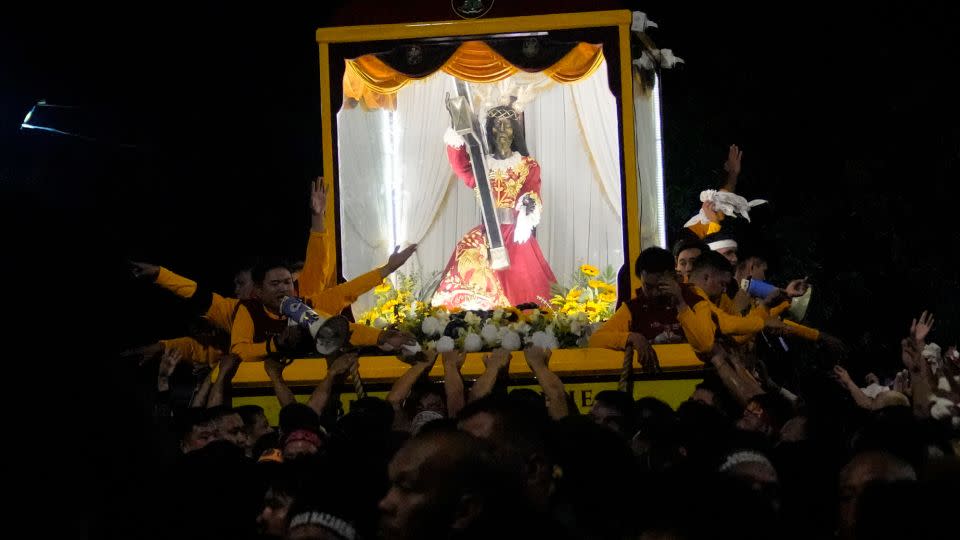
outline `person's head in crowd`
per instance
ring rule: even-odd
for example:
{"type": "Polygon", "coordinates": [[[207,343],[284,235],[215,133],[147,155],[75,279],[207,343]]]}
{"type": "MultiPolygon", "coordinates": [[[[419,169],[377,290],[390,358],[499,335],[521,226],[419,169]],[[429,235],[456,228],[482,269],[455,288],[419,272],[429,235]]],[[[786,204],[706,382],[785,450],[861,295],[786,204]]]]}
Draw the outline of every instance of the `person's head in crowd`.
{"type": "Polygon", "coordinates": [[[643,294],[650,298],[666,296],[660,285],[666,284],[667,280],[677,280],[674,259],[670,252],[660,247],[649,247],[640,253],[635,264],[635,273],[642,281],[642,288],[643,294]]]}
{"type": "Polygon", "coordinates": [[[867,487],[874,484],[898,482],[913,482],[917,480],[916,471],[909,463],[888,452],[872,450],[856,454],[840,471],[838,479],[838,492],[839,496],[838,519],[839,530],[841,538],[853,538],[858,510],[859,499],[867,487]]]}
{"type": "Polygon", "coordinates": [[[290,270],[286,263],[278,259],[276,260],[267,260],[259,263],[252,268],[251,273],[256,295],[267,309],[275,313],[279,313],[282,297],[295,295],[294,281],[290,270]]]}
{"type": "Polygon", "coordinates": [[[324,447],[326,443],[326,432],[322,429],[315,431],[307,429],[299,429],[286,434],[281,441],[281,449],[284,462],[297,459],[302,456],[312,456],[318,454],[324,447]]]}
{"type": "Polygon", "coordinates": [[[703,241],[711,251],[718,253],[728,260],[732,266],[736,266],[738,262],[738,244],[733,235],[726,231],[720,231],[706,236],[703,241]]]}
{"type": "Polygon", "coordinates": [[[304,429],[316,432],[320,432],[320,419],[316,412],[306,404],[295,402],[282,407],[278,416],[278,424],[281,437],[300,429],[304,429]]]}
{"type": "Polygon", "coordinates": [[[381,441],[391,432],[395,415],[393,407],[383,399],[367,396],[351,403],[349,412],[338,420],[336,426],[338,434],[350,440],[359,441],[381,441]]]}
{"type": "Polygon", "coordinates": [[[445,416],[447,411],[446,402],[446,395],[442,385],[425,380],[419,380],[414,386],[411,391],[410,400],[410,405],[412,409],[409,413],[413,416],[425,411],[430,411],[445,416]]]}
{"type": "Polygon", "coordinates": [[[201,449],[211,442],[218,439],[218,430],[213,417],[207,409],[197,408],[189,408],[177,416],[177,425],[179,433],[180,447],[183,453],[189,453],[201,449]]]}
{"type": "Polygon", "coordinates": [[[255,288],[251,273],[251,268],[243,268],[236,272],[233,279],[234,287],[234,293],[236,297],[241,300],[247,300],[255,297],[255,288]]]}
{"type": "Polygon", "coordinates": [[[260,438],[274,431],[270,425],[263,408],[257,405],[245,405],[234,408],[234,411],[240,415],[247,438],[247,446],[252,450],[254,446],[260,438]]]}
{"type": "Polygon", "coordinates": [[[589,417],[598,424],[610,429],[625,439],[629,439],[635,434],[637,408],[632,398],[624,392],[613,390],[605,390],[598,393],[595,398],[594,403],[589,413],[589,417]]]}
{"type": "Polygon", "coordinates": [[[556,492],[554,496],[554,508],[562,508],[565,515],[561,519],[570,538],[622,538],[633,525],[626,516],[636,510],[634,497],[630,486],[639,482],[640,470],[636,457],[620,435],[584,416],[569,416],[556,423],[553,447],[559,477],[556,482],[556,492]]]}
{"type": "Polygon", "coordinates": [[[284,535],[286,520],[289,509],[301,488],[302,482],[300,469],[276,463],[271,463],[260,468],[267,477],[267,486],[263,499],[261,511],[256,520],[260,534],[265,537],[278,538],[284,535]]]}
{"type": "Polygon", "coordinates": [[[731,434],[732,428],[729,418],[717,407],[707,405],[697,401],[688,400],[680,404],[677,410],[677,416],[682,447],[689,458],[698,466],[702,468],[713,466],[718,458],[731,434]]]}
{"type": "Polygon", "coordinates": [[[218,440],[224,440],[246,450],[248,447],[248,441],[246,433],[244,429],[244,424],[240,414],[234,410],[226,407],[215,407],[207,410],[212,419],[216,430],[216,436],[218,440]]]}
{"type": "Polygon", "coordinates": [[[767,278],[766,274],[769,268],[769,263],[767,257],[759,251],[752,251],[739,257],[736,267],[735,277],[738,283],[744,279],[749,279],[765,281],[767,278]]]}
{"type": "Polygon", "coordinates": [[[683,459],[680,443],[679,423],[676,414],[670,406],[661,400],[651,397],[644,397],[637,400],[635,405],[636,413],[635,433],[630,442],[631,448],[646,472],[661,472],[671,469],[680,463],[683,459]]]}
{"type": "Polygon", "coordinates": [[[784,424],[793,416],[792,406],[788,400],[780,395],[769,393],[764,393],[753,397],[747,402],[742,415],[737,424],[737,428],[744,431],[759,433],[769,438],[776,438],[784,424]]]}
{"type": "Polygon", "coordinates": [[[358,540],[364,537],[362,533],[357,519],[359,515],[353,507],[357,502],[349,493],[345,495],[334,490],[318,490],[315,485],[313,489],[304,489],[289,506],[286,517],[284,538],[288,540],[358,540]]]}
{"type": "Polygon", "coordinates": [[[696,385],[694,390],[689,399],[695,401],[711,406],[717,406],[717,394],[714,388],[711,385],[701,382],[696,385]]]}
{"type": "Polygon", "coordinates": [[[458,425],[460,429],[488,442],[497,460],[507,468],[518,472],[523,484],[525,498],[529,504],[541,507],[548,505],[550,496],[554,489],[553,462],[548,449],[550,439],[551,422],[542,401],[535,404],[525,398],[518,399],[501,395],[490,395],[468,404],[461,412],[458,418],[458,425]]]}
{"type": "Polygon", "coordinates": [[[478,537],[478,530],[489,526],[493,506],[497,499],[508,496],[500,492],[504,487],[492,457],[485,449],[485,445],[470,434],[454,430],[427,430],[407,441],[394,456],[388,465],[389,490],[379,503],[381,537],[385,540],[426,539],[435,538],[478,537]]]}
{"type": "Polygon", "coordinates": [[[722,255],[715,251],[708,251],[701,254],[695,262],[690,275],[690,281],[704,292],[714,302],[718,301],[721,296],[731,282],[733,271],[731,263],[722,255]]]}
{"type": "Polygon", "coordinates": [[[673,248],[673,254],[675,261],[675,271],[682,277],[685,282],[689,281],[690,273],[696,260],[701,254],[709,249],[701,240],[697,239],[686,238],[678,241],[673,248]]]}
{"type": "Polygon", "coordinates": [[[724,456],[718,468],[718,472],[742,482],[758,493],[762,494],[771,504],[775,511],[779,510],[780,505],[779,484],[779,477],[773,464],[766,455],[754,450],[741,449],[731,452],[724,456]]]}

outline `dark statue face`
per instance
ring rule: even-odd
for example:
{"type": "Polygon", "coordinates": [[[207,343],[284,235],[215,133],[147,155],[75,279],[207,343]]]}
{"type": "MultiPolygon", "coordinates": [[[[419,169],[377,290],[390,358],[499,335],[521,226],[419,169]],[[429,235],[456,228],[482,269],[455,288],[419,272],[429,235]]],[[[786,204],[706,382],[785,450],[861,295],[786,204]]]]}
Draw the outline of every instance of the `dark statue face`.
{"type": "Polygon", "coordinates": [[[510,118],[494,118],[493,123],[492,130],[494,138],[495,149],[500,156],[510,155],[513,141],[513,126],[510,118]]]}

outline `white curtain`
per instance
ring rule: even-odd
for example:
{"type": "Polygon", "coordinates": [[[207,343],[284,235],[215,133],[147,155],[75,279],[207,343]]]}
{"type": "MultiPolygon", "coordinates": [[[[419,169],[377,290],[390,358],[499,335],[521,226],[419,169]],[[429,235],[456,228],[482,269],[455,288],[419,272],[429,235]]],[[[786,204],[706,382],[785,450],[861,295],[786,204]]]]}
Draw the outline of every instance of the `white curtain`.
{"type": "Polygon", "coordinates": [[[384,111],[364,111],[359,108],[341,110],[338,115],[339,157],[339,186],[341,225],[342,270],[345,277],[350,279],[368,271],[376,264],[382,264],[390,248],[387,217],[389,200],[383,180],[385,174],[386,146],[381,135],[388,113],[384,111]]]}
{"type": "Polygon", "coordinates": [[[640,234],[641,248],[658,246],[666,248],[664,205],[660,158],[661,150],[659,110],[655,98],[659,90],[657,87],[645,92],[638,77],[633,77],[633,83],[635,119],[636,158],[637,162],[640,234]]]}
{"type": "Polygon", "coordinates": [[[590,78],[570,85],[557,85],[539,96],[525,111],[527,142],[532,155],[541,165],[543,181],[542,194],[545,212],[536,234],[545,255],[560,283],[565,283],[581,264],[588,263],[603,269],[609,265],[616,274],[624,260],[621,210],[618,120],[614,99],[607,85],[605,62],[590,78]]]}
{"type": "MultiPolygon", "coordinates": [[[[403,88],[398,95],[396,112],[347,110],[339,112],[342,249],[344,277],[351,279],[386,261],[395,239],[402,244],[419,243],[417,253],[401,272],[416,272],[426,281],[444,269],[461,235],[481,222],[475,194],[454,176],[447,160],[443,134],[449,123],[443,95],[456,93],[453,77],[441,72],[403,88]]],[[[572,85],[562,85],[525,73],[497,86],[501,89],[523,89],[527,98],[536,95],[525,109],[527,148],[542,167],[544,214],[536,233],[545,256],[560,281],[565,282],[584,262],[617,270],[623,262],[618,135],[619,124],[614,97],[609,93],[605,63],[591,78],[572,85]]],[[[353,306],[356,315],[372,307],[372,294],[367,294],[353,306]]]]}

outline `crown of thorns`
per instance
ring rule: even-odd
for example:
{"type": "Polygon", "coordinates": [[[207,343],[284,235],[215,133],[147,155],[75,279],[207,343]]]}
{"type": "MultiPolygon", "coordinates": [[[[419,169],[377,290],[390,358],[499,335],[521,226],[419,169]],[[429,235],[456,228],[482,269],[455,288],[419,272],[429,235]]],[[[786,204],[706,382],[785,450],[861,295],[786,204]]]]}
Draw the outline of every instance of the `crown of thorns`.
{"type": "Polygon", "coordinates": [[[496,119],[504,118],[513,119],[519,119],[518,114],[516,110],[509,106],[499,106],[494,108],[490,109],[487,115],[489,118],[496,119]]]}

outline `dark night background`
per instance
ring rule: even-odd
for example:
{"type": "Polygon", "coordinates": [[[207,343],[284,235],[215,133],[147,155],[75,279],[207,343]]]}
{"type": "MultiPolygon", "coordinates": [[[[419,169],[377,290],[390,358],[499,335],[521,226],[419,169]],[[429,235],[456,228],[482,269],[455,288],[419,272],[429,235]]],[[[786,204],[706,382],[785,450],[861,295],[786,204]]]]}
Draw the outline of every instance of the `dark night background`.
{"type": "MultiPolygon", "coordinates": [[[[126,281],[125,257],[156,261],[229,292],[232,268],[254,255],[301,253],[309,224],[305,199],[309,180],[321,171],[318,57],[313,32],[320,25],[372,23],[369,1],[360,13],[343,2],[278,3],[249,6],[229,2],[86,4],[53,2],[7,13],[0,25],[0,195],[9,302],[17,319],[31,327],[28,358],[10,353],[13,404],[20,406],[40,394],[58,402],[78,400],[77,414],[111,421],[112,397],[123,378],[102,378],[110,351],[182,329],[170,316],[177,308],[163,296],[126,281]],[[95,141],[17,130],[27,111],[39,100],[81,107],[83,132],[95,141]],[[47,320],[23,307],[40,298],[47,320]],[[47,311],[60,310],[75,319],[53,318],[47,311]]],[[[697,193],[720,182],[727,145],[737,142],[745,152],[740,193],[772,202],[756,210],[747,238],[773,249],[775,279],[809,275],[816,290],[809,320],[852,344],[854,366],[896,365],[898,340],[922,309],[931,309],[939,318],[931,339],[944,346],[955,343],[958,325],[955,213],[960,173],[960,130],[954,77],[960,58],[955,26],[960,9],[948,3],[850,6],[802,3],[755,6],[652,2],[586,2],[592,9],[624,7],[642,10],[661,26],[649,32],[660,47],[670,48],[687,63],[665,74],[662,86],[670,239],[698,207],[697,193]]],[[[382,4],[406,20],[451,19],[448,0],[382,4]]],[[[583,10],[573,2],[500,2],[488,16],[583,10]]],[[[126,447],[110,443],[80,443],[76,468],[126,447]]],[[[114,497],[123,494],[91,480],[85,489],[114,497]]],[[[53,422],[69,432],[89,433],[58,418],[53,422]]],[[[29,420],[31,427],[45,429],[48,423],[29,420]]]]}

